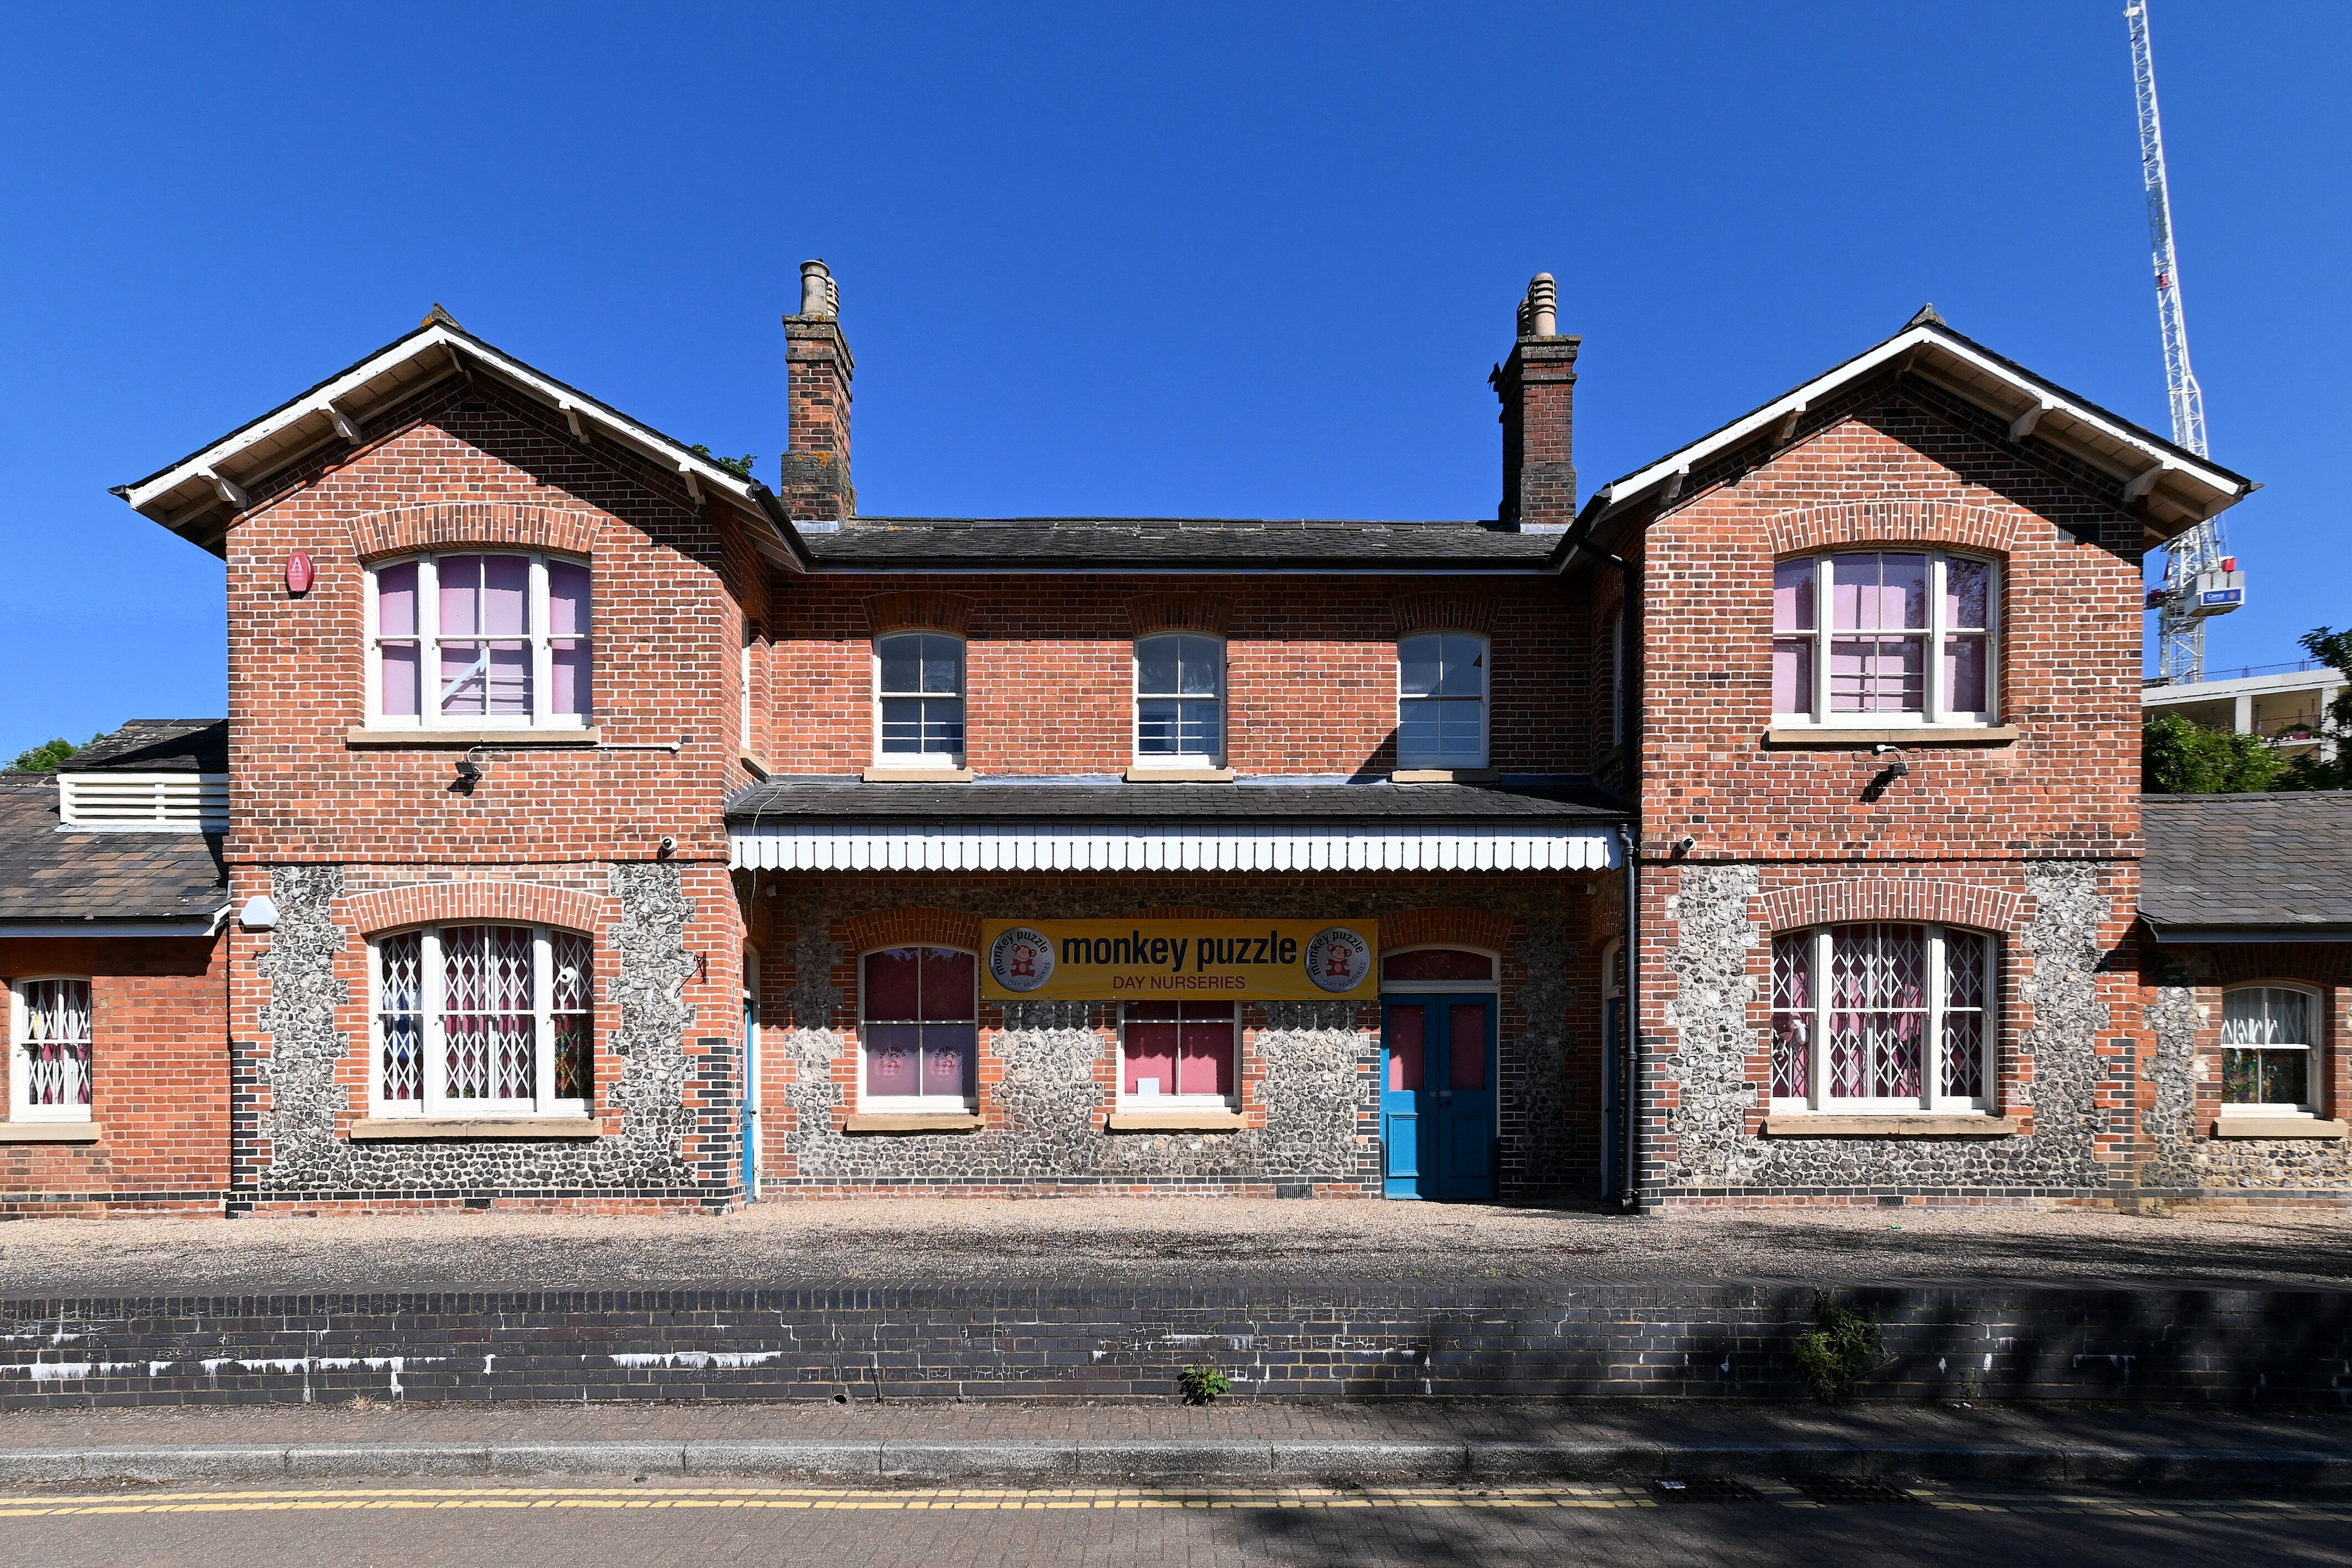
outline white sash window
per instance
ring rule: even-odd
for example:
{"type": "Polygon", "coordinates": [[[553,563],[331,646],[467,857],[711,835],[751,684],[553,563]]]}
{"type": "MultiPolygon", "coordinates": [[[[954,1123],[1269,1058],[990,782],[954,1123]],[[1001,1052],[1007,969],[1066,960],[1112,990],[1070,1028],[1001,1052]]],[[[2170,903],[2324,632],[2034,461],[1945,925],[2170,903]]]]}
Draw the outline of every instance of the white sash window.
{"type": "Polygon", "coordinates": [[[478,729],[584,727],[593,708],[590,570],[583,563],[540,554],[451,553],[381,563],[366,572],[368,716],[371,727],[478,729]]]}
{"type": "Polygon", "coordinates": [[[480,924],[430,926],[376,936],[369,944],[373,997],[371,1106],[378,1116],[588,1115],[593,1097],[593,940],[583,935],[544,927],[480,924]]]}

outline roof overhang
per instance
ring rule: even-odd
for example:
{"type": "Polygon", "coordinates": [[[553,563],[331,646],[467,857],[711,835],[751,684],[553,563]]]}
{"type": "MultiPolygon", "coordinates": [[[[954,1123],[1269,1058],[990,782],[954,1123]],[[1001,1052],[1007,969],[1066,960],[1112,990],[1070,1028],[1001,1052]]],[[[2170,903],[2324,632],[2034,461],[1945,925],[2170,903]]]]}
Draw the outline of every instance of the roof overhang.
{"type": "Polygon", "coordinates": [[[2280,944],[2352,944],[2352,925],[2338,923],[2312,923],[2291,925],[2164,925],[2142,916],[2155,942],[2160,945],[2280,944]]]}
{"type": "Polygon", "coordinates": [[[96,918],[71,921],[0,922],[0,941],[14,939],[79,938],[148,938],[204,937],[217,934],[218,915],[183,920],[107,920],[96,918]]]}
{"type": "Polygon", "coordinates": [[[789,822],[730,828],[731,864],[738,869],[806,871],[1237,871],[1241,872],[1598,871],[1620,865],[1618,834],[1606,825],[1297,825],[1219,822],[1050,826],[894,822],[789,822]]]}
{"type": "Polygon", "coordinates": [[[2161,543],[2232,506],[2256,487],[2253,483],[2028,371],[1935,320],[1917,324],[1711,434],[1603,487],[1592,497],[1553,559],[1555,570],[1566,567],[1594,528],[1646,503],[1673,499],[1690,473],[1747,444],[1785,438],[1805,411],[1861,381],[1885,372],[1921,377],[2007,421],[2015,442],[2032,436],[2116,478],[2137,506],[2154,543],[2161,543]]]}
{"type": "Polygon", "coordinates": [[[372,415],[445,379],[486,377],[562,414],[575,440],[604,439],[678,476],[693,505],[710,498],[734,507],[750,520],[752,541],[773,564],[796,572],[810,570],[809,551],[772,492],[675,440],[492,347],[438,312],[414,332],[181,461],[114,491],[139,512],[217,555],[225,555],[228,522],[251,506],[251,494],[287,468],[335,444],[362,444],[372,415]]]}

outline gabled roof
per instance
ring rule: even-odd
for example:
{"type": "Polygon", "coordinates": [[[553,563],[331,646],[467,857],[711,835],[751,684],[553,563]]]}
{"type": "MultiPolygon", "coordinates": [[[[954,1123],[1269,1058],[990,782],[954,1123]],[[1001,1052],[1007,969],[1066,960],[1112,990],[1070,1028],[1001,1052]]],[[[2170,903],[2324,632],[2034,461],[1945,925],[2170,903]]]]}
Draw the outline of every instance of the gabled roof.
{"type": "Polygon", "coordinates": [[[2256,487],[2252,482],[2057,385],[1954,330],[1928,306],[1913,318],[1901,332],[1749,413],[1600,489],[1581,510],[1578,528],[1561,541],[1559,564],[1564,565],[1593,527],[1647,500],[1672,496],[1683,476],[1741,444],[1785,430],[1808,408],[1873,375],[1890,369],[1927,379],[2010,423],[2012,440],[2034,439],[2047,444],[2123,482],[2127,498],[2139,501],[2147,528],[2159,543],[2232,506],[2256,487]]]}
{"type": "Polygon", "coordinates": [[[833,571],[1155,571],[1345,572],[1539,573],[1557,539],[1490,521],[1419,522],[1187,518],[859,518],[845,519],[836,532],[810,531],[807,544],[822,570],[833,571]]]}
{"type": "Polygon", "coordinates": [[[416,329],[166,468],[112,491],[142,513],[215,554],[225,554],[227,520],[248,505],[247,497],[277,474],[338,440],[360,445],[372,413],[443,379],[484,374],[563,413],[578,440],[595,434],[681,476],[690,492],[732,504],[753,522],[751,537],[770,559],[793,570],[807,570],[808,553],[773,493],[680,443],[530,366],[467,332],[436,305],[416,329]]]}
{"type": "Polygon", "coordinates": [[[54,770],[59,773],[108,772],[189,772],[225,775],[228,770],[228,725],[226,719],[134,719],[85,747],[54,770]]]}
{"type": "Polygon", "coordinates": [[[2138,909],[2161,941],[2352,940],[2352,790],[2143,798],[2143,825],[2147,843],[2138,909]]]}

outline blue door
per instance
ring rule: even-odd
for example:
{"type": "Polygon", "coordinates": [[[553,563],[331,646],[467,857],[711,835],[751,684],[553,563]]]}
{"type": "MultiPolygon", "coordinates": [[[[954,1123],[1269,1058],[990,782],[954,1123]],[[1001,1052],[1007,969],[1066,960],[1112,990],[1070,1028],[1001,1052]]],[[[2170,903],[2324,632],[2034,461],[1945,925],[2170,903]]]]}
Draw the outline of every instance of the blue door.
{"type": "Polygon", "coordinates": [[[1480,1201],[1495,1197],[1496,1119],[1496,999],[1489,995],[1400,995],[1384,998],[1381,1126],[1385,1155],[1384,1194],[1391,1197],[1480,1201]]]}
{"type": "Polygon", "coordinates": [[[760,1195],[760,1039],[757,956],[746,954],[747,982],[743,1001],[743,1051],[744,1072],[741,1111],[740,1188],[746,1201],[756,1200],[760,1195]]]}

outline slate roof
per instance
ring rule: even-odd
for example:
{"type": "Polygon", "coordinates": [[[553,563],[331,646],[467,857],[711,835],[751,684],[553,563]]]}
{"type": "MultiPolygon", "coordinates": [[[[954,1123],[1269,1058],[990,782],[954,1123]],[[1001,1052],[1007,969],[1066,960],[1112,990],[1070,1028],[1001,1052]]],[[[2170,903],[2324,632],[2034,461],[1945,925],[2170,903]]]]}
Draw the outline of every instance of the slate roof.
{"type": "Polygon", "coordinates": [[[218,833],[59,830],[57,781],[48,773],[0,772],[0,936],[14,925],[88,923],[92,934],[102,934],[109,924],[205,921],[228,902],[227,878],[218,833]]]}
{"type": "Polygon", "coordinates": [[[860,517],[845,521],[836,532],[806,531],[804,538],[820,570],[872,568],[1013,571],[1044,565],[1099,570],[1204,569],[1231,564],[1258,570],[1540,571],[1559,536],[1522,533],[1495,522],[1375,522],[1328,520],[1046,517],[998,519],[860,517]]]}
{"type": "Polygon", "coordinates": [[[2140,902],[2141,915],[2167,939],[2187,940],[2202,930],[2234,936],[2340,936],[2352,941],[2352,791],[2144,797],[2144,826],[2148,846],[2140,902]]]}
{"type": "Polygon", "coordinates": [[[790,821],[1052,821],[1065,824],[1151,821],[1457,823],[1482,826],[1578,823],[1598,826],[1626,819],[1626,808],[1598,784],[1581,780],[1548,784],[1142,784],[1087,779],[936,784],[866,783],[851,777],[774,777],[730,800],[727,819],[734,827],[790,821]]]}
{"type": "Polygon", "coordinates": [[[226,719],[137,719],[96,740],[59,766],[58,771],[80,773],[115,770],[136,772],[187,771],[225,775],[228,770],[228,727],[226,719]]]}

